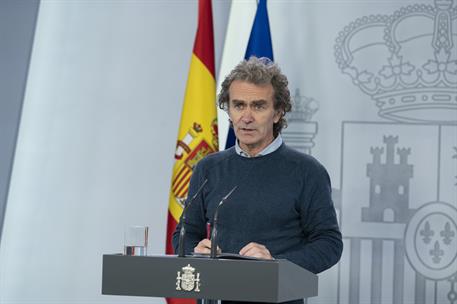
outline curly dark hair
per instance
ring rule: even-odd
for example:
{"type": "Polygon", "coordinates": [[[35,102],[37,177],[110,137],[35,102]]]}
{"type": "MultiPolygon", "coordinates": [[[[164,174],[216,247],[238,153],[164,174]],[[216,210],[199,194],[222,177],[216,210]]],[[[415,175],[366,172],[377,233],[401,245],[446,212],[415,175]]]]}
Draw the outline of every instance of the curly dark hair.
{"type": "Polygon", "coordinates": [[[244,81],[258,85],[271,84],[274,90],[274,109],[280,111],[281,115],[280,120],[273,125],[273,132],[275,137],[280,133],[283,128],[287,127],[287,122],[284,115],[292,109],[290,94],[287,77],[282,73],[278,65],[265,57],[258,58],[256,57],[250,57],[249,60],[244,60],[237,65],[226,77],[222,83],[220,92],[218,96],[218,107],[228,112],[230,98],[229,93],[229,89],[233,81],[238,80],[244,81]]]}

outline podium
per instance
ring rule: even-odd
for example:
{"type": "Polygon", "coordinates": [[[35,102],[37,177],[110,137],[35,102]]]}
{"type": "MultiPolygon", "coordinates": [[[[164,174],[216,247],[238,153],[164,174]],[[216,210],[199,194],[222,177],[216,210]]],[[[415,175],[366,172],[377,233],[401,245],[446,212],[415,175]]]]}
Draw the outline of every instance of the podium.
{"type": "Polygon", "coordinates": [[[155,256],[141,256],[103,255],[102,295],[120,295],[183,298],[212,299],[238,301],[267,302],[275,303],[311,297],[316,296],[318,291],[318,279],[316,275],[287,260],[260,260],[220,258],[214,259],[195,257],[179,257],[171,255],[155,256]]]}

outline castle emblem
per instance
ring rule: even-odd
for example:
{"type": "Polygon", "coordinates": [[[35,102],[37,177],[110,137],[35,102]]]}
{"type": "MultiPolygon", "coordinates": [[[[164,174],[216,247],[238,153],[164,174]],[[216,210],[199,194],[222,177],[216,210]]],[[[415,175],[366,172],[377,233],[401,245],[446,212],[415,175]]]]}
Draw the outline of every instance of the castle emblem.
{"type": "Polygon", "coordinates": [[[183,267],[182,268],[182,275],[180,270],[177,272],[176,285],[176,290],[192,291],[196,292],[200,292],[200,273],[195,273],[195,268],[188,264],[187,266],[183,267]]]}
{"type": "Polygon", "coordinates": [[[398,148],[397,153],[399,157],[399,162],[395,163],[395,146],[398,142],[398,136],[384,136],[383,140],[386,145],[386,152],[385,163],[382,163],[381,158],[385,148],[373,147],[369,150],[373,156],[373,161],[367,165],[367,175],[370,179],[370,207],[362,207],[362,221],[369,222],[386,222],[407,223],[414,210],[409,209],[409,188],[410,180],[413,176],[413,166],[407,163],[407,157],[411,152],[411,148],[398,148]]]}

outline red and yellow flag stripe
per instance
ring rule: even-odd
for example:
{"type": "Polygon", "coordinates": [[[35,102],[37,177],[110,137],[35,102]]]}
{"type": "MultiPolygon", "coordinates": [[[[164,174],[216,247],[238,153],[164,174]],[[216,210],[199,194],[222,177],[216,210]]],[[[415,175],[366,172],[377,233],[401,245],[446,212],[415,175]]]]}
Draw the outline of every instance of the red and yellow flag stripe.
{"type": "MultiPolygon", "coordinates": [[[[171,242],[173,232],[182,213],[183,203],[187,196],[189,183],[193,168],[197,162],[207,154],[218,151],[215,68],[214,57],[214,42],[211,0],[199,0],[198,13],[198,27],[191,60],[181,118],[175,155],[175,160],[170,191],[167,231],[166,253],[171,254],[173,250],[171,242]]],[[[178,303],[169,298],[168,302],[178,303]]]]}

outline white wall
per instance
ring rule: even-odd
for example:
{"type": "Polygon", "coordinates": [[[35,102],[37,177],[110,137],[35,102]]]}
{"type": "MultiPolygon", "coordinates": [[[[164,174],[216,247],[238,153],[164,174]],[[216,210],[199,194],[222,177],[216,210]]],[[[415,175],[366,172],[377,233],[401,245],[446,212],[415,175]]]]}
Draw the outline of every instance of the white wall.
{"type": "MultiPolygon", "coordinates": [[[[164,252],[168,194],[176,137],[192,48],[196,29],[197,1],[82,1],[42,1],[40,9],[20,129],[0,250],[0,303],[163,303],[162,299],[101,296],[101,268],[102,254],[122,252],[124,226],[136,224],[148,225],[150,229],[150,254],[159,254],[164,252]]],[[[220,57],[230,2],[214,1],[214,8],[216,56],[220,57]]]]}

